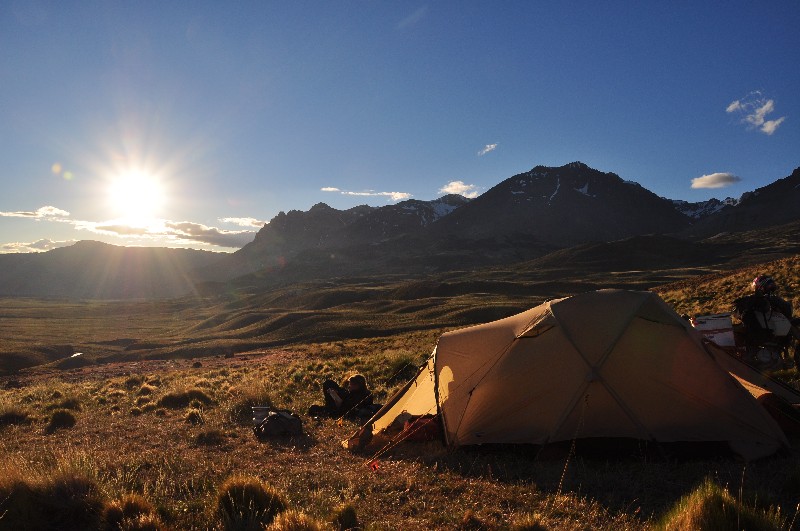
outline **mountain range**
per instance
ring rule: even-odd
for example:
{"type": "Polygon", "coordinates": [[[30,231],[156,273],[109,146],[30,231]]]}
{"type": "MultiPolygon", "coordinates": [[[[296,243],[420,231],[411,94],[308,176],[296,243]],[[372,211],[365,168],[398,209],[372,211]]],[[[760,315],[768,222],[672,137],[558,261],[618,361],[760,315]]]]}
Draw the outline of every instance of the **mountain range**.
{"type": "MultiPolygon", "coordinates": [[[[625,255],[618,255],[621,241],[638,242],[648,257],[648,263],[681,260],[690,266],[684,247],[699,259],[720,250],[719,234],[771,228],[800,221],[800,170],[767,186],[744,194],[741,198],[690,203],[660,197],[638,184],[576,162],[560,167],[539,167],[508,178],[473,200],[450,194],[432,201],[409,200],[383,207],[360,206],[340,211],[320,202],[307,211],[281,212],[260,229],[252,242],[232,254],[173,249],[123,248],[89,241],[39,254],[0,255],[0,296],[124,299],[170,298],[199,291],[206,293],[224,288],[255,289],[302,280],[361,275],[415,276],[535,261],[559,260],[568,248],[590,251],[594,261],[624,267],[625,255]],[[668,237],[669,245],[654,244],[655,236],[668,237]]],[[[730,259],[730,243],[725,252],[730,259]]]]}

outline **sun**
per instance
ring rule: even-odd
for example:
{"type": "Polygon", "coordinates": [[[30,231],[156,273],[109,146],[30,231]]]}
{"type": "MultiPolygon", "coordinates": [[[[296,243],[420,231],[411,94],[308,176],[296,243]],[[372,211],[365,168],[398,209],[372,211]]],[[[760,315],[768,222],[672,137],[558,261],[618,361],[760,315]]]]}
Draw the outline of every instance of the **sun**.
{"type": "Polygon", "coordinates": [[[117,175],[111,181],[109,188],[109,206],[117,218],[134,223],[149,223],[158,217],[166,201],[164,189],[160,181],[155,175],[140,170],[131,170],[117,175]]]}

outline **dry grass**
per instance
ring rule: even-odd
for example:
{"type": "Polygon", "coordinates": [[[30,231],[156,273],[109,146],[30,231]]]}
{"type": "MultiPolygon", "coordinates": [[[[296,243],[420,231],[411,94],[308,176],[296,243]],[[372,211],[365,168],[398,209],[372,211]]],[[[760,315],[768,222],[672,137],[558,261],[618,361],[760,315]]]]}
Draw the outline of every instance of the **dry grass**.
{"type": "MultiPolygon", "coordinates": [[[[353,455],[339,444],[357,428],[349,422],[303,417],[305,436],[261,441],[252,436],[250,406],[273,405],[302,413],[323,399],[318,387],[323,380],[354,372],[365,374],[379,402],[385,401],[429,354],[439,334],[455,325],[451,319],[461,309],[481,304],[507,312],[521,302],[475,296],[447,302],[416,300],[405,306],[372,302],[339,308],[349,331],[334,339],[295,343],[289,348],[237,348],[235,356],[214,355],[197,364],[191,358],[153,359],[146,348],[123,360],[120,353],[136,343],[115,341],[94,352],[98,360],[108,356],[115,360],[64,371],[50,365],[0,380],[0,423],[0,528],[48,528],[75,518],[63,527],[101,528],[113,517],[127,529],[219,529],[234,519],[218,511],[220,494],[229,478],[245,476],[259,485],[268,485],[285,501],[282,529],[348,528],[379,529],[647,529],[660,522],[678,522],[672,511],[708,477],[717,485],[737,485],[733,507],[749,507],[775,525],[789,528],[800,497],[800,468],[795,451],[746,465],[720,457],[680,459],[644,449],[627,454],[600,455],[579,452],[568,460],[568,448],[554,448],[555,454],[528,448],[467,448],[451,451],[435,443],[414,443],[377,454],[353,455]],[[374,331],[385,326],[387,333],[351,338],[361,319],[371,312],[375,315],[374,331]],[[78,420],[71,428],[45,433],[55,411],[66,411],[78,420]],[[44,500],[53,505],[52,517],[30,508],[44,500]],[[54,493],[69,493],[75,505],[58,506],[54,493]],[[428,330],[412,326],[425,318],[428,330]],[[398,317],[383,317],[382,311],[397,312],[398,317]],[[401,313],[415,305],[421,313],[401,313]],[[366,465],[377,459],[376,470],[366,465]]],[[[782,286],[782,294],[800,304],[800,259],[792,258],[757,268],[749,268],[655,288],[683,314],[724,310],[730,300],[745,293],[748,283],[758,273],[771,273],[782,286]]],[[[142,334],[124,333],[124,337],[160,342],[173,339],[203,320],[200,311],[181,324],[156,325],[166,315],[152,305],[153,317],[136,316],[134,324],[142,334]]],[[[93,334],[98,344],[120,336],[120,330],[99,332],[95,306],[74,307],[82,333],[93,334]]],[[[46,331],[47,313],[30,333],[43,333],[51,344],[73,341],[46,331]]],[[[28,320],[39,308],[30,301],[15,307],[28,320]]],[[[796,370],[780,374],[786,381],[799,380],[796,370]]],[[[221,318],[202,329],[207,332],[227,321],[221,318]]],[[[256,319],[240,321],[249,331],[256,319]]],[[[61,312],[44,308],[53,317],[61,312]]],[[[208,339],[210,346],[223,341],[208,339]]]]}

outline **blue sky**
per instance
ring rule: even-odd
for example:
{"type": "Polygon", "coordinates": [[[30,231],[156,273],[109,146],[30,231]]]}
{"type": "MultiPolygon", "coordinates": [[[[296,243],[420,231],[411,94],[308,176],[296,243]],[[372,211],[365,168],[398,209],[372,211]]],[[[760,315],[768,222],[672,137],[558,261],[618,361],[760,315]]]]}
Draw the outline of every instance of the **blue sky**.
{"type": "Polygon", "coordinates": [[[257,228],[281,211],[304,210],[321,201],[341,210],[361,204],[386,205],[407,198],[432,200],[450,190],[476,196],[507,178],[538,165],[559,166],[576,160],[636,182],[662,196],[693,201],[739,195],[789,175],[800,163],[800,7],[798,1],[748,2],[343,1],[173,2],[48,2],[12,0],[0,4],[0,252],[36,252],[90,238],[120,245],[162,245],[230,251],[251,241],[257,228]]]}

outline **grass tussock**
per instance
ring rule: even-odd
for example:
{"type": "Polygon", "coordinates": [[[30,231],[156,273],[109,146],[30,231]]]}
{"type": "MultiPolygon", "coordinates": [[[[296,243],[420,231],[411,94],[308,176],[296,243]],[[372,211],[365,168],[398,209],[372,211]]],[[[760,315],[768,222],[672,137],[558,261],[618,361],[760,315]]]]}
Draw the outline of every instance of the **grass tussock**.
{"type": "Polygon", "coordinates": [[[356,509],[350,504],[344,504],[337,507],[332,514],[330,519],[334,528],[339,531],[359,529],[361,525],[358,519],[356,509]]]}
{"type": "Polygon", "coordinates": [[[206,392],[200,389],[193,388],[189,389],[170,392],[164,395],[158,400],[157,405],[161,407],[176,409],[181,409],[190,405],[193,401],[197,401],[204,406],[211,405],[214,401],[206,392]]]}
{"type": "Polygon", "coordinates": [[[73,427],[78,422],[75,416],[71,411],[64,409],[54,411],[50,416],[48,423],[45,429],[46,433],[50,434],[62,429],[68,429],[73,427]]]}
{"type": "Polygon", "coordinates": [[[283,512],[277,515],[272,523],[265,528],[265,531],[330,531],[331,527],[327,524],[319,521],[308,515],[302,512],[290,509],[283,512]]]}
{"type": "Polygon", "coordinates": [[[234,476],[227,479],[219,488],[217,496],[217,513],[220,517],[223,525],[227,531],[240,530],[261,529],[272,522],[279,513],[287,510],[287,504],[283,495],[274,488],[255,477],[243,476],[234,476]]]}
{"type": "Polygon", "coordinates": [[[5,426],[20,425],[27,424],[31,422],[30,414],[27,408],[21,406],[21,405],[8,402],[0,403],[0,429],[5,426]]]}
{"type": "Polygon", "coordinates": [[[230,392],[230,399],[227,408],[230,418],[233,422],[239,424],[250,423],[252,419],[252,407],[257,406],[273,407],[272,393],[276,390],[263,379],[252,378],[238,383],[230,392]]]}
{"type": "Polygon", "coordinates": [[[159,531],[167,529],[160,518],[152,504],[142,496],[129,493],[118,499],[106,502],[102,514],[103,529],[112,530],[144,531],[146,530],[159,531]]]}
{"type": "Polygon", "coordinates": [[[20,469],[6,466],[0,475],[0,529],[98,529],[103,502],[99,486],[94,480],[79,472],[67,471],[56,472],[51,475],[39,476],[29,473],[23,473],[20,469]]]}
{"type": "Polygon", "coordinates": [[[684,497],[661,519],[656,528],[665,531],[683,531],[729,529],[746,529],[750,531],[775,531],[785,528],[779,511],[772,509],[761,510],[745,503],[740,499],[734,498],[728,490],[707,479],[693,491],[684,497]]]}

